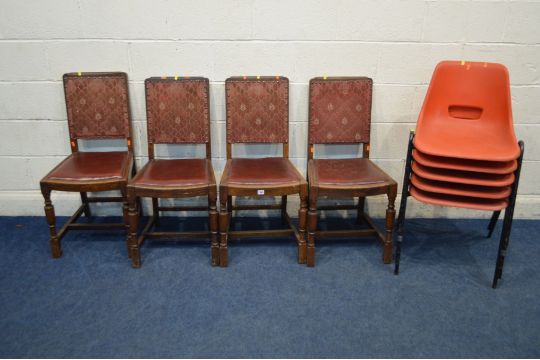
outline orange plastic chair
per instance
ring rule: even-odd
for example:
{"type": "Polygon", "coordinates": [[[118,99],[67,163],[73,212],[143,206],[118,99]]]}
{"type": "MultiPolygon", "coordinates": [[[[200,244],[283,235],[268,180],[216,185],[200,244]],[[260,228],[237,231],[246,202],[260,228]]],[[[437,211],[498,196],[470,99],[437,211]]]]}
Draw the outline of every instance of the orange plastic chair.
{"type": "Polygon", "coordinates": [[[524,142],[517,142],[513,128],[508,70],[502,65],[492,63],[443,61],[435,69],[417,123],[416,131],[410,134],[400,208],[397,224],[395,274],[399,274],[401,249],[407,200],[409,195],[421,202],[434,205],[493,211],[488,227],[488,238],[492,234],[501,211],[505,212],[496,266],[492,284],[493,289],[501,277],[511,229],[524,148],[524,142]]]}
{"type": "Polygon", "coordinates": [[[492,63],[453,61],[443,61],[436,66],[418,121],[414,143],[414,147],[423,153],[430,155],[443,156],[465,159],[495,161],[512,161],[519,157],[520,151],[513,129],[508,71],[504,65],[492,63]]]}
{"type": "Polygon", "coordinates": [[[455,158],[451,157],[441,157],[425,154],[416,149],[414,149],[412,153],[413,159],[420,164],[426,166],[446,169],[498,174],[506,174],[513,173],[517,167],[517,161],[498,162],[492,161],[479,161],[455,158]]]}
{"type": "Polygon", "coordinates": [[[496,187],[512,185],[515,179],[514,173],[506,174],[489,174],[477,172],[471,172],[455,170],[441,169],[423,166],[416,162],[412,162],[412,171],[424,178],[433,180],[453,182],[455,183],[476,185],[488,187],[496,187]]]}
{"type": "Polygon", "coordinates": [[[413,173],[411,179],[412,185],[419,189],[427,192],[444,194],[449,195],[464,196],[491,199],[507,199],[511,194],[511,186],[499,187],[486,187],[474,185],[453,183],[454,182],[447,182],[431,180],[426,179],[419,176],[415,173],[413,173]]]}

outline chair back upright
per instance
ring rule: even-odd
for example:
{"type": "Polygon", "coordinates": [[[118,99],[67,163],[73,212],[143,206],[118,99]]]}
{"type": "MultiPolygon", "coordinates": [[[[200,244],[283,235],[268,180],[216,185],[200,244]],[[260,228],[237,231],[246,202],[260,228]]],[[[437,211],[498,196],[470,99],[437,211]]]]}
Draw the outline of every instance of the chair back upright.
{"type": "Polygon", "coordinates": [[[365,77],[318,77],[310,80],[309,91],[309,115],[308,156],[309,160],[314,158],[314,144],[363,144],[363,157],[369,158],[372,97],[372,79],[365,77]]]}
{"type": "Polygon", "coordinates": [[[78,139],[126,139],[128,151],[132,152],[133,148],[132,140],[131,119],[129,104],[127,74],[121,72],[101,73],[79,73],[64,74],[63,79],[71,152],[78,152],[78,139]]]}
{"type": "Polygon", "coordinates": [[[458,132],[465,127],[472,130],[487,131],[498,129],[514,134],[511,104],[510,85],[508,71],[505,66],[501,64],[482,62],[448,61],[442,61],[435,68],[417,123],[417,132],[422,131],[425,122],[440,123],[448,129],[452,128],[458,132]]]}
{"type": "Polygon", "coordinates": [[[288,158],[289,126],[289,82],[287,78],[279,76],[273,77],[232,77],[227,79],[225,84],[226,94],[226,117],[227,159],[232,159],[232,144],[239,143],[281,143],[283,147],[283,157],[288,158]]]}
{"type": "Polygon", "coordinates": [[[149,159],[154,159],[154,144],[206,144],[206,158],[210,160],[211,154],[209,96],[209,82],[207,78],[199,77],[180,78],[176,77],[154,77],[146,79],[145,84],[149,159]]]}

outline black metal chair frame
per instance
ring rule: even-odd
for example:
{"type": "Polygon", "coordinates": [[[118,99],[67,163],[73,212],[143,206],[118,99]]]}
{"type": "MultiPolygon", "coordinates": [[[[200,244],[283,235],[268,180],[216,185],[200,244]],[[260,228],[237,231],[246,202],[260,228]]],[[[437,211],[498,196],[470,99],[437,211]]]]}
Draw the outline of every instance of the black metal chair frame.
{"type": "MultiPolygon", "coordinates": [[[[512,188],[508,206],[505,210],[495,269],[492,284],[492,288],[496,288],[499,281],[502,277],[504,263],[508,248],[517,194],[524,151],[524,142],[519,140],[518,144],[520,148],[520,155],[518,159],[518,166],[514,173],[515,179],[512,188]]],[[[410,186],[411,168],[414,135],[414,131],[411,131],[409,138],[402,192],[399,212],[397,222],[397,236],[394,274],[398,276],[400,267],[401,248],[403,240],[404,226],[407,202],[407,199],[410,195],[409,190],[410,186]]],[[[491,237],[501,212],[502,211],[494,211],[488,225],[488,233],[487,238],[491,237]]]]}

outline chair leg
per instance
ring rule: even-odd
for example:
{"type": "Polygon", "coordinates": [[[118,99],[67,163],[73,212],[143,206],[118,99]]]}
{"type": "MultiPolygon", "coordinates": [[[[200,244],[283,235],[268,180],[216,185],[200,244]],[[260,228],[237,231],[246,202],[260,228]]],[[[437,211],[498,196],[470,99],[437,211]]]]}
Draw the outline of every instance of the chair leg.
{"type": "Polygon", "coordinates": [[[58,237],[56,229],[56,220],[54,208],[51,201],[51,191],[47,189],[42,188],[42,192],[45,200],[45,204],[44,208],[47,222],[49,227],[50,235],[50,246],[53,259],[54,258],[60,258],[62,254],[60,240],[58,237]]]}
{"type": "Polygon", "coordinates": [[[158,206],[159,208],[159,199],[157,198],[152,198],[153,215],[154,221],[155,226],[159,226],[159,211],[158,206]]]}
{"type": "Polygon", "coordinates": [[[130,194],[128,197],[129,228],[128,237],[128,246],[133,268],[138,268],[141,266],[140,249],[138,244],[137,231],[138,227],[139,215],[137,203],[137,200],[134,194],[130,194]]]}
{"type": "Polygon", "coordinates": [[[212,266],[216,266],[220,265],[219,256],[218,227],[218,214],[216,205],[217,199],[217,195],[215,189],[213,192],[212,189],[208,196],[209,219],[211,244],[211,262],[212,266]]]}
{"type": "Polygon", "coordinates": [[[85,205],[84,210],[84,215],[87,217],[91,217],[92,215],[89,202],[88,201],[88,197],[86,192],[81,192],[80,194],[83,205],[85,205]]]}
{"type": "MultiPolygon", "coordinates": [[[[501,280],[503,272],[505,257],[507,256],[507,252],[509,243],[510,236],[513,220],[513,209],[509,212],[509,216],[507,228],[504,234],[504,238],[503,245],[501,253],[501,259],[500,266],[498,270],[498,274],[497,278],[501,280]]],[[[495,288],[496,286],[497,285],[495,281],[495,288]]]]}
{"type": "Polygon", "coordinates": [[[227,207],[229,214],[229,225],[232,219],[233,213],[233,201],[232,196],[228,196],[227,199],[227,207]]]}
{"type": "Polygon", "coordinates": [[[500,210],[493,212],[492,216],[488,225],[488,233],[487,238],[490,238],[493,232],[499,217],[501,212],[500,210]]]}
{"type": "Polygon", "coordinates": [[[231,215],[232,210],[227,208],[228,200],[229,199],[224,191],[220,189],[220,209],[219,220],[220,238],[219,255],[220,267],[228,267],[228,234],[229,222],[231,215]]]}
{"type": "Polygon", "coordinates": [[[388,206],[386,212],[386,236],[384,244],[383,258],[383,262],[386,264],[391,263],[392,259],[393,241],[393,230],[395,218],[395,200],[397,193],[397,186],[393,186],[390,190],[388,194],[388,206]]]}
{"type": "Polygon", "coordinates": [[[309,210],[307,215],[308,229],[307,259],[307,267],[315,267],[315,235],[317,227],[317,199],[310,196],[309,205],[309,210]]]}
{"type": "MultiPolygon", "coordinates": [[[[140,217],[143,217],[143,213],[142,200],[139,196],[136,200],[137,202],[139,214],[140,217]]],[[[137,171],[136,170],[136,166],[134,161],[132,166],[131,173],[132,177],[135,177],[137,171]]]]}
{"type": "Polygon", "coordinates": [[[494,290],[497,286],[498,281],[502,276],[502,270],[504,263],[504,257],[506,256],[506,252],[508,244],[507,242],[509,234],[510,212],[508,208],[505,211],[505,212],[499,245],[495,269],[492,283],[492,287],[494,290]]]}
{"type": "MultiPolygon", "coordinates": [[[[298,251],[298,264],[306,264],[307,260],[307,255],[306,232],[307,214],[308,200],[307,189],[305,190],[301,190],[300,195],[299,223],[299,228],[298,251]]],[[[285,195],[282,199],[282,206],[285,201],[285,205],[282,209],[282,217],[284,220],[284,216],[286,216],[286,205],[287,198],[285,195]],[[283,215],[284,211],[285,215],[283,215]]]]}
{"type": "Polygon", "coordinates": [[[287,214],[287,197],[286,195],[281,197],[281,218],[282,224],[286,224],[287,222],[286,218],[287,214]]]}
{"type": "Polygon", "coordinates": [[[130,248],[129,241],[129,206],[128,201],[127,190],[124,188],[125,189],[121,189],[123,200],[122,209],[123,207],[123,216],[127,237],[128,241],[126,242],[127,250],[128,257],[131,258],[132,253],[130,248]]]}
{"type": "Polygon", "coordinates": [[[515,178],[514,183],[512,186],[512,192],[509,200],[509,204],[505,211],[503,226],[496,265],[492,285],[494,289],[497,287],[498,280],[502,278],[504,263],[507,252],[513,219],[515,205],[518,189],[519,182],[524,150],[524,145],[523,141],[519,141],[519,144],[521,152],[518,161],[518,166],[515,172],[515,178]]]}
{"type": "Polygon", "coordinates": [[[400,261],[401,253],[401,247],[403,240],[403,232],[406,210],[407,202],[407,198],[409,194],[409,188],[411,169],[412,155],[414,135],[412,130],[409,135],[409,139],[407,155],[405,165],[405,171],[404,175],[400,206],[398,217],[397,228],[397,239],[396,248],[395,263],[394,274],[397,275],[399,274],[400,261]]]}
{"type": "Polygon", "coordinates": [[[365,197],[359,197],[358,201],[357,216],[357,224],[359,224],[363,222],[364,218],[365,200],[365,197]]]}
{"type": "Polygon", "coordinates": [[[402,242],[403,242],[404,224],[407,202],[407,195],[402,195],[402,197],[398,216],[397,223],[397,239],[396,246],[395,263],[394,274],[397,275],[399,274],[400,263],[401,251],[402,242]]]}

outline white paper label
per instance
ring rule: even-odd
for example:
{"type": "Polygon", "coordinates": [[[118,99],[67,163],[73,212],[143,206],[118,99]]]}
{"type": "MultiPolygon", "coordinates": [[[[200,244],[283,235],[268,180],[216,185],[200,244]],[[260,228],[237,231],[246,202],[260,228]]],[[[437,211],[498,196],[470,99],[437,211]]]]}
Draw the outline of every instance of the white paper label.
{"type": "Polygon", "coordinates": [[[264,195],[265,194],[265,190],[257,190],[257,195],[264,195]]]}

